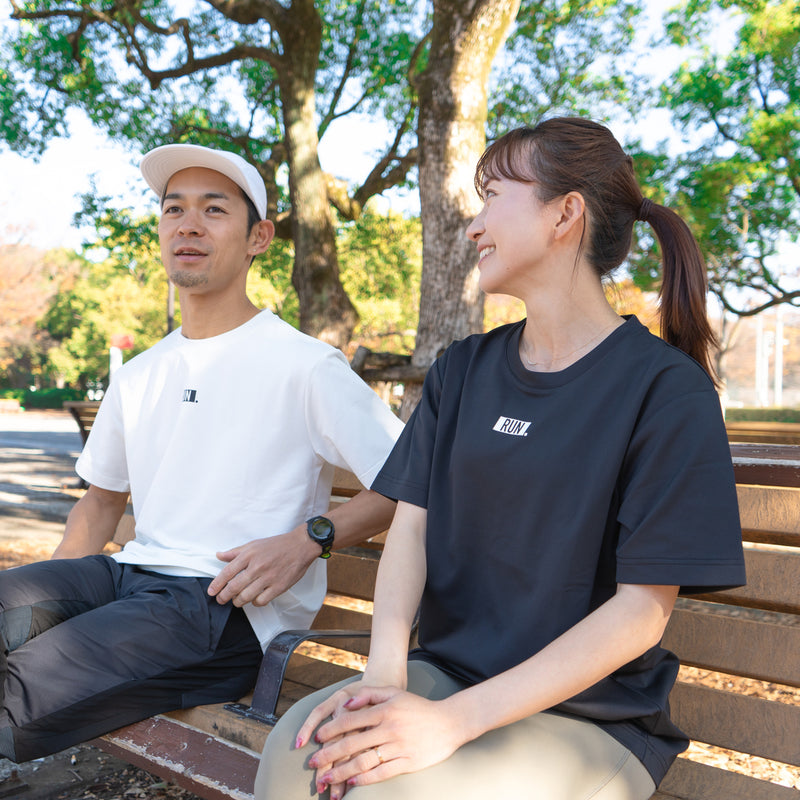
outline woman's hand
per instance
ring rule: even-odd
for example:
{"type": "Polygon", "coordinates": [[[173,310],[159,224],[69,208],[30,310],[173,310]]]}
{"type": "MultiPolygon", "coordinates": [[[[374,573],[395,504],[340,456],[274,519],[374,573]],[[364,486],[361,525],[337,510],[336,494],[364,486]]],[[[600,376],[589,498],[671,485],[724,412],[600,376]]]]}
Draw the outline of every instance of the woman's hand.
{"type": "MultiPolygon", "coordinates": [[[[359,680],[351,683],[343,687],[313,709],[299,731],[295,745],[297,749],[304,747],[310,739],[315,729],[325,720],[329,718],[336,719],[347,712],[349,705],[354,699],[368,690],[376,688],[365,683],[366,675],[359,680]]],[[[316,781],[317,790],[320,794],[330,787],[330,800],[338,800],[344,796],[347,786],[343,783],[337,785],[321,781],[322,775],[332,769],[333,763],[324,763],[320,769],[314,755],[308,765],[317,770],[316,781]]],[[[314,740],[321,742],[318,734],[314,740]]],[[[363,707],[363,703],[358,703],[357,707],[363,707]]]]}
{"type": "Polygon", "coordinates": [[[343,785],[351,786],[372,784],[400,774],[416,771],[443,761],[464,743],[462,729],[447,713],[447,701],[431,701],[394,687],[363,687],[342,705],[343,712],[319,728],[316,738],[323,746],[310,760],[309,764],[317,769],[317,787],[321,790],[331,787],[331,798],[342,796],[343,785]]]}

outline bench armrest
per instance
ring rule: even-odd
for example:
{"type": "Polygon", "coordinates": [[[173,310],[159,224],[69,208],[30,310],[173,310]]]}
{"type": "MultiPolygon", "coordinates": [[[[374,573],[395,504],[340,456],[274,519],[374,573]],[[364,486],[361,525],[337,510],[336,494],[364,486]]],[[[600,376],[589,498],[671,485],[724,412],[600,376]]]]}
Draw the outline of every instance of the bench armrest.
{"type": "Polygon", "coordinates": [[[305,641],[314,641],[322,639],[343,638],[363,638],[371,636],[369,630],[288,630],[277,634],[270,642],[263,657],[250,707],[240,703],[225,704],[225,708],[239,715],[273,725],[277,722],[276,708],[286,670],[290,657],[297,647],[305,641]]]}

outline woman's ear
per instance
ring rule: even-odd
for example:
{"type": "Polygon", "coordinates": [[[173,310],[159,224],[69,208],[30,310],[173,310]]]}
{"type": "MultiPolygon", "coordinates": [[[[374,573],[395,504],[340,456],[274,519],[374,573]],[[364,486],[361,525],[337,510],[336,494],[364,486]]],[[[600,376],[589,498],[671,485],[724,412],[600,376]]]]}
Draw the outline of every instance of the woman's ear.
{"type": "Polygon", "coordinates": [[[581,194],[577,192],[569,192],[560,199],[559,204],[559,217],[557,221],[554,233],[556,239],[561,238],[576,230],[583,232],[583,225],[576,227],[576,224],[581,221],[585,214],[585,202],[581,194]]]}

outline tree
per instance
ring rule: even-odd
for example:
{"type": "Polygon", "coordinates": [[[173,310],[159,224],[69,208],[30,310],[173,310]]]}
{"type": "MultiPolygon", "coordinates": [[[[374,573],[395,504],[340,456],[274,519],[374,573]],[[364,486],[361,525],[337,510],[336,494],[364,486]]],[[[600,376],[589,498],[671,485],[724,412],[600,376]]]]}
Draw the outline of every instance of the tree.
{"type": "Polygon", "coordinates": [[[403,180],[415,161],[415,152],[404,143],[415,114],[405,89],[403,62],[410,58],[412,39],[408,31],[416,4],[397,0],[360,0],[356,3],[261,0],[213,0],[177,5],[165,0],[88,0],[77,6],[67,0],[11,0],[14,18],[21,23],[13,41],[6,43],[10,57],[0,68],[4,78],[0,94],[4,139],[23,153],[40,151],[48,139],[63,132],[66,107],[81,107],[95,123],[115,137],[149,147],[171,140],[223,145],[240,153],[260,169],[268,186],[271,218],[276,220],[279,236],[293,239],[295,256],[293,282],[299,298],[300,328],[340,346],[346,343],[358,318],[339,280],[332,205],[346,218],[355,218],[369,197],[403,180]],[[318,159],[318,141],[335,119],[354,110],[375,111],[381,101],[395,134],[362,185],[344,197],[342,184],[323,174],[318,159]],[[280,167],[288,164],[288,177],[284,184],[280,167]]]}
{"type": "Polygon", "coordinates": [[[800,72],[800,4],[795,0],[697,0],[672,13],[667,20],[669,42],[694,49],[697,55],[683,63],[663,89],[662,104],[670,108],[693,143],[684,154],[669,159],[662,154],[651,161],[651,173],[662,186],[664,199],[685,214],[708,257],[710,291],[719,298],[723,308],[739,316],[750,316],[778,303],[800,304],[800,291],[793,286],[799,267],[787,246],[800,238],[800,84],[796,78],[800,72]],[[713,52],[711,32],[724,25],[735,25],[734,42],[728,53],[713,52]]]}
{"type": "MultiPolygon", "coordinates": [[[[423,261],[419,323],[412,364],[418,368],[428,368],[443,347],[453,340],[482,329],[483,303],[477,284],[476,255],[463,233],[469,220],[479,210],[472,180],[475,164],[484,147],[489,72],[496,53],[504,40],[518,10],[520,0],[470,0],[466,2],[435,0],[427,64],[413,79],[419,96],[419,118],[418,129],[420,196],[422,221],[423,261]]],[[[406,387],[400,416],[407,418],[418,401],[421,389],[418,383],[406,387]]]]}

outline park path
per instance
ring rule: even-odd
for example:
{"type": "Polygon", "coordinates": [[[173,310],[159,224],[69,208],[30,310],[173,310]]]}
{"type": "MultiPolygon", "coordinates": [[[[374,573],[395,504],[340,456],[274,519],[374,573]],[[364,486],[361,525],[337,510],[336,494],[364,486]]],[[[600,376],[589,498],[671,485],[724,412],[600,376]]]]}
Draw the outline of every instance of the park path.
{"type": "Polygon", "coordinates": [[[82,446],[77,426],[67,411],[26,411],[22,412],[0,412],[0,567],[11,566],[11,562],[27,549],[34,558],[47,558],[58,542],[69,510],[80,495],[74,465],[82,446]]]}

